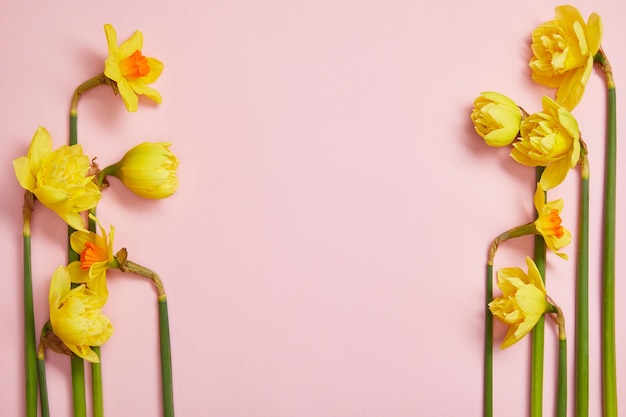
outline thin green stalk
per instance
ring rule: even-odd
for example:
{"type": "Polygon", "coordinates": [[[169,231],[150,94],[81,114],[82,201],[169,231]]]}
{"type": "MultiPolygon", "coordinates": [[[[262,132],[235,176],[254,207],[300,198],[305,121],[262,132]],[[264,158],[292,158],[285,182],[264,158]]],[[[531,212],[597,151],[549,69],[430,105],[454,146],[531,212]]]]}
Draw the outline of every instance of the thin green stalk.
{"type": "MultiPolygon", "coordinates": [[[[104,417],[104,411],[103,389],[102,376],[102,359],[100,346],[91,346],[92,349],[98,356],[101,362],[97,363],[91,363],[92,400],[93,414],[94,417],[104,417]]],[[[95,220],[89,215],[88,222],[88,230],[92,232],[96,232],[96,228],[97,226],[95,220]]],[[[90,210],[91,215],[96,215],[96,208],[95,207],[90,210]]]]}
{"type": "Polygon", "coordinates": [[[587,417],[589,410],[589,325],[588,302],[588,271],[589,249],[589,170],[586,146],[581,142],[581,170],[578,245],[576,287],[575,352],[575,374],[574,378],[575,384],[575,417],[587,417]]]}
{"type": "Polygon", "coordinates": [[[165,294],[159,296],[158,300],[159,310],[159,327],[162,385],[162,393],[163,411],[164,417],[174,417],[173,386],[172,376],[171,349],[167,300],[165,294]]]}
{"type": "Polygon", "coordinates": [[[45,365],[45,343],[44,341],[47,334],[51,329],[49,320],[44,326],[40,334],[40,342],[37,357],[38,379],[39,381],[40,393],[41,417],[49,417],[49,404],[47,388],[47,381],[45,365]]]}
{"type": "MultiPolygon", "coordinates": [[[[104,417],[103,389],[102,380],[102,372],[101,363],[91,363],[92,383],[92,391],[93,413],[93,417],[104,417]]],[[[92,346],[91,349],[97,354],[101,361],[102,360],[100,346],[92,346]]]]}
{"type": "MultiPolygon", "coordinates": [[[[543,409],[543,381],[544,359],[544,334],[545,320],[543,315],[532,330],[531,337],[530,396],[530,417],[541,417],[543,409]]],[[[545,284],[546,270],[546,247],[544,238],[540,235],[535,235],[534,240],[534,261],[545,284]]],[[[536,183],[538,183],[545,167],[536,167],[536,183]]],[[[544,199],[546,198],[544,192],[544,199]]]]}
{"type": "Polygon", "coordinates": [[[24,348],[25,370],[25,383],[26,417],[37,417],[37,360],[33,294],[32,275],[31,248],[31,238],[30,225],[34,203],[34,195],[27,190],[24,195],[23,218],[23,295],[24,321],[24,348]]]}
{"type": "MultiPolygon", "coordinates": [[[[85,386],[84,363],[83,359],[75,355],[71,355],[71,365],[72,387],[73,401],[74,417],[86,417],[86,405],[85,386]]],[[[79,261],[79,256],[71,247],[69,238],[75,230],[68,226],[68,264],[74,261],[79,261]]]]}
{"type": "Polygon", "coordinates": [[[555,417],[567,417],[567,349],[566,339],[565,318],[561,309],[556,305],[552,301],[548,296],[547,299],[550,304],[548,313],[553,313],[554,320],[558,329],[558,337],[559,341],[558,354],[557,381],[557,387],[555,407],[555,417]]]}
{"type": "Polygon", "coordinates": [[[149,278],[154,284],[157,290],[158,297],[159,317],[159,330],[161,369],[162,387],[162,395],[163,417],[174,417],[173,389],[171,355],[171,347],[169,325],[169,320],[166,295],[163,284],[157,273],[140,265],[128,260],[126,250],[122,249],[116,255],[116,259],[120,270],[149,278]]]}
{"type": "Polygon", "coordinates": [[[484,351],[484,387],[483,392],[484,396],[483,403],[483,417],[493,417],[493,317],[487,305],[493,300],[493,264],[488,262],[486,269],[486,290],[485,294],[486,298],[485,303],[485,328],[484,351]]]}
{"type": "Polygon", "coordinates": [[[605,417],[617,417],[617,391],[615,337],[615,231],[616,187],[616,102],[615,85],[610,64],[602,48],[594,58],[605,74],[607,89],[607,112],[604,189],[602,277],[602,307],[601,311],[602,323],[602,348],[603,411],[605,417]]]}

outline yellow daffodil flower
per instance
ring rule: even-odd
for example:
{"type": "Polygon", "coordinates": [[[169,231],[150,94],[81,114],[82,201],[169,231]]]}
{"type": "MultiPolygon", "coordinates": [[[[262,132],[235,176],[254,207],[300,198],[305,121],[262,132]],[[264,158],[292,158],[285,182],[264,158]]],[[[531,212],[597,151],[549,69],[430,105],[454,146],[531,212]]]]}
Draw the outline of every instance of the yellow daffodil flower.
{"type": "Polygon", "coordinates": [[[23,188],[32,192],[39,201],[45,206],[56,212],[69,225],[77,230],[85,230],[84,220],[79,213],[94,208],[101,197],[100,188],[92,181],[93,176],[89,175],[91,167],[90,158],[83,154],[81,145],[62,146],[56,150],[52,151],[52,139],[45,128],[39,126],[32,140],[27,155],[18,158],[13,161],[14,170],[18,181],[23,188]]]}
{"type": "Polygon", "coordinates": [[[99,362],[98,355],[90,348],[94,346],[101,346],[108,340],[114,330],[110,321],[101,311],[105,301],[83,284],[72,289],[70,274],[66,267],[60,266],[55,271],[51,280],[49,295],[50,311],[50,321],[54,332],[73,353],[86,360],[95,363],[99,362]]]}
{"type": "Polygon", "coordinates": [[[105,69],[104,73],[106,77],[116,82],[120,94],[128,111],[133,113],[138,107],[138,95],[144,95],[157,103],[161,103],[161,96],[159,92],[148,86],[157,80],[163,69],[163,64],[157,59],[144,56],[141,50],[143,46],[143,34],[139,31],[135,31],[128,40],[118,46],[116,32],[112,25],[106,23],[104,27],[108,45],[109,55],[105,62],[105,69]]]}
{"type": "Polygon", "coordinates": [[[90,231],[77,231],[72,233],[70,237],[70,244],[73,250],[80,255],[80,260],[70,263],[67,267],[73,282],[79,284],[84,283],[91,290],[106,301],[108,298],[108,291],[106,283],[106,270],[116,262],[113,253],[114,228],[112,225],[108,236],[97,218],[90,216],[96,221],[100,229],[101,235],[95,233],[90,231]]]}
{"type": "Polygon", "coordinates": [[[485,141],[489,146],[500,147],[510,145],[519,134],[522,115],[520,109],[511,99],[499,93],[493,92],[484,92],[474,100],[474,106],[471,117],[475,130],[485,141]]]}
{"type": "Polygon", "coordinates": [[[143,198],[160,199],[172,195],[178,187],[177,169],[178,165],[178,159],[169,149],[172,143],[158,142],[144,142],[130,149],[119,162],[103,170],[104,174],[116,176],[132,191],[143,198]]]}
{"type": "Polygon", "coordinates": [[[546,166],[539,182],[543,190],[551,189],[563,181],[571,168],[575,167],[580,157],[580,135],[577,121],[568,110],[558,104],[545,95],[542,100],[543,111],[529,116],[521,121],[520,140],[514,142],[510,156],[518,162],[527,166],[546,166]]]}
{"type": "Polygon", "coordinates": [[[585,23],[579,11],[570,5],[556,7],[554,20],[544,23],[532,32],[532,50],[534,54],[529,63],[532,70],[532,79],[542,85],[552,88],[557,88],[556,101],[570,111],[580,102],[593,67],[593,58],[600,48],[602,33],[602,23],[599,15],[593,12],[585,23]]]}
{"type": "Polygon", "coordinates": [[[489,309],[496,318],[510,326],[501,346],[502,349],[509,347],[520,340],[531,331],[544,313],[551,310],[551,306],[547,300],[545,287],[538,269],[533,260],[527,256],[526,262],[528,269],[527,275],[518,267],[505,268],[498,271],[497,276],[497,286],[502,290],[502,295],[489,303],[489,309]]]}
{"type": "Polygon", "coordinates": [[[566,254],[557,251],[567,245],[571,242],[571,233],[561,225],[562,221],[560,214],[563,208],[564,202],[560,199],[550,202],[545,202],[544,192],[537,183],[537,189],[534,198],[534,203],[538,216],[534,224],[538,233],[542,235],[548,247],[557,255],[564,259],[568,258],[566,254]]]}

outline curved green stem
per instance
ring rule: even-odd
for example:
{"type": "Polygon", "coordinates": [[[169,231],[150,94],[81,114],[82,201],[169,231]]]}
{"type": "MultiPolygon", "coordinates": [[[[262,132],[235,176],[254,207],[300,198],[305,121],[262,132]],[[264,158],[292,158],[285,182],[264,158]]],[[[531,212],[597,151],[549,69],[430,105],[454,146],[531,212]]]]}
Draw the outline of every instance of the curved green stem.
{"type": "Polygon", "coordinates": [[[576,285],[575,352],[575,374],[574,378],[575,384],[575,417],[587,417],[589,410],[589,325],[588,302],[588,271],[589,249],[589,168],[586,148],[582,142],[581,153],[581,169],[579,223],[576,285]]]}
{"type": "Polygon", "coordinates": [[[484,384],[483,395],[484,393],[483,404],[483,417],[493,417],[493,316],[489,309],[488,304],[493,300],[493,267],[492,263],[488,263],[486,267],[485,316],[484,363],[484,373],[483,377],[484,384]]]}
{"type": "Polygon", "coordinates": [[[33,294],[32,275],[31,246],[31,238],[30,225],[32,214],[34,207],[34,195],[27,190],[24,195],[23,218],[23,285],[24,341],[25,382],[26,417],[37,417],[37,360],[33,294]]]}
{"type": "MultiPolygon", "coordinates": [[[[543,315],[532,330],[531,348],[530,391],[530,413],[531,417],[538,417],[542,416],[543,406],[543,381],[544,359],[544,335],[545,319],[543,315]]],[[[544,238],[539,235],[535,235],[534,240],[534,261],[545,284],[546,270],[546,246],[544,238]]],[[[538,182],[544,170],[544,167],[536,167],[536,182],[538,182]]],[[[544,192],[544,201],[546,197],[544,192]]]]}
{"type": "Polygon", "coordinates": [[[157,273],[127,259],[127,254],[126,249],[122,249],[116,255],[116,259],[120,270],[149,278],[156,287],[158,296],[159,316],[159,329],[160,349],[162,388],[163,417],[174,417],[173,390],[171,354],[171,347],[169,325],[169,321],[166,295],[162,281],[157,273]]]}
{"type": "Polygon", "coordinates": [[[557,390],[556,415],[558,417],[567,417],[567,346],[566,339],[559,339],[559,346],[558,363],[557,390]]]}
{"type": "Polygon", "coordinates": [[[604,189],[602,277],[602,307],[601,311],[602,323],[602,363],[603,403],[604,417],[617,417],[617,396],[615,334],[615,220],[616,198],[616,101],[615,86],[611,66],[602,48],[594,58],[605,74],[607,89],[607,112],[604,189]]]}

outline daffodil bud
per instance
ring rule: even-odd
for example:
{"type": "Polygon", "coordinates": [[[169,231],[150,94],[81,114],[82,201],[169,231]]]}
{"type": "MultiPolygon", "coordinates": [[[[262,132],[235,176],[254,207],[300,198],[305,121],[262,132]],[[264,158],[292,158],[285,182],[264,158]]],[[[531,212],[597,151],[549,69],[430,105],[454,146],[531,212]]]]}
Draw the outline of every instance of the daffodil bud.
{"type": "Polygon", "coordinates": [[[172,143],[158,142],[144,142],[134,147],[125,154],[121,161],[103,170],[106,175],[113,175],[122,181],[131,191],[140,196],[152,199],[160,199],[172,195],[178,187],[177,169],[178,165],[178,159],[169,149],[172,143]]]}
{"type": "Polygon", "coordinates": [[[532,47],[533,55],[529,63],[532,73],[532,79],[542,85],[552,88],[557,88],[556,101],[571,111],[579,102],[583,94],[593,66],[593,57],[599,51],[602,35],[602,24],[600,16],[595,13],[591,14],[586,24],[577,8],[570,5],[556,7],[554,20],[544,23],[532,32],[532,47]]]}
{"type": "Polygon", "coordinates": [[[510,145],[519,134],[522,115],[520,109],[511,99],[499,93],[493,92],[485,92],[475,99],[471,117],[475,130],[485,141],[489,146],[500,147],[510,145]]]}

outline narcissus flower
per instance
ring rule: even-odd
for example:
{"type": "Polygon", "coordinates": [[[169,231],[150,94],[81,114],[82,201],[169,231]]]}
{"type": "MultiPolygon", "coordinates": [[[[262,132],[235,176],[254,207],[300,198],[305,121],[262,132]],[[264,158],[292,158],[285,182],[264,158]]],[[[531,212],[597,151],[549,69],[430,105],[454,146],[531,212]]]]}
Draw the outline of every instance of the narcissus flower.
{"type": "Polygon", "coordinates": [[[160,142],[144,142],[130,149],[119,162],[102,170],[107,175],[112,175],[118,178],[132,191],[138,195],[146,198],[155,199],[165,198],[173,194],[178,187],[177,169],[178,165],[178,159],[169,149],[172,143],[160,142]]]}
{"type": "Polygon", "coordinates": [[[90,362],[99,363],[98,355],[90,348],[94,346],[101,346],[107,341],[113,332],[113,328],[110,321],[101,311],[105,301],[83,284],[71,289],[71,283],[70,274],[66,267],[60,266],[55,271],[51,280],[49,295],[50,311],[50,321],[54,332],[73,353],[90,362]]]}
{"type": "Polygon", "coordinates": [[[471,119],[474,125],[476,131],[485,141],[489,146],[500,147],[510,145],[519,134],[522,115],[520,109],[511,99],[499,93],[493,92],[485,92],[475,99],[471,119]]]}
{"type": "Polygon", "coordinates": [[[593,58],[600,48],[602,33],[602,23],[599,15],[593,12],[585,23],[579,11],[574,6],[567,5],[556,7],[554,20],[544,23],[532,32],[532,50],[534,54],[529,63],[532,70],[532,79],[546,87],[557,88],[556,101],[570,111],[580,102],[593,67],[593,58]]]}
{"type": "Polygon", "coordinates": [[[544,313],[552,310],[551,304],[547,302],[546,290],[539,272],[533,260],[527,256],[526,261],[529,273],[524,273],[520,268],[514,267],[501,269],[497,273],[497,286],[502,290],[502,295],[489,303],[489,309],[496,318],[510,326],[501,346],[502,349],[510,346],[522,339],[525,335],[531,331],[544,313]]]}
{"type": "Polygon", "coordinates": [[[101,235],[95,233],[90,231],[77,231],[72,233],[70,237],[70,244],[73,250],[80,255],[80,260],[70,263],[67,268],[70,273],[72,282],[80,284],[82,283],[86,284],[88,288],[97,294],[106,301],[108,297],[108,290],[106,284],[106,273],[107,269],[116,265],[115,259],[113,253],[114,228],[112,225],[108,235],[96,217],[91,216],[97,223],[100,229],[101,235]]]}
{"type": "Polygon", "coordinates": [[[101,197],[100,189],[93,181],[93,176],[89,174],[91,166],[90,158],[83,154],[81,145],[62,146],[56,150],[52,151],[52,140],[47,130],[43,127],[39,127],[32,139],[27,156],[19,157],[13,161],[14,170],[18,181],[23,188],[32,192],[39,201],[45,206],[56,212],[69,225],[77,230],[85,230],[84,220],[79,213],[94,208],[101,197]]]}
{"type": "Polygon", "coordinates": [[[118,47],[116,32],[112,25],[106,23],[104,27],[108,45],[109,55],[105,62],[104,75],[117,83],[117,87],[128,111],[133,112],[138,109],[138,95],[144,95],[157,103],[161,103],[161,96],[159,92],[148,86],[157,80],[163,69],[163,64],[155,58],[146,57],[142,54],[143,36],[140,31],[135,31],[132,36],[118,47]]]}
{"type": "Polygon", "coordinates": [[[548,247],[557,255],[566,260],[568,255],[557,251],[571,242],[571,233],[561,225],[562,221],[560,214],[563,208],[564,202],[560,199],[550,202],[545,202],[544,192],[537,183],[537,189],[534,198],[534,203],[538,216],[534,224],[538,233],[542,235],[548,247]]]}
{"type": "Polygon", "coordinates": [[[531,114],[521,122],[520,140],[514,142],[510,156],[518,162],[527,166],[546,166],[539,183],[544,191],[556,186],[564,180],[570,169],[576,166],[580,157],[580,135],[577,121],[567,109],[559,105],[549,97],[543,96],[542,101],[543,112],[531,114]]]}

